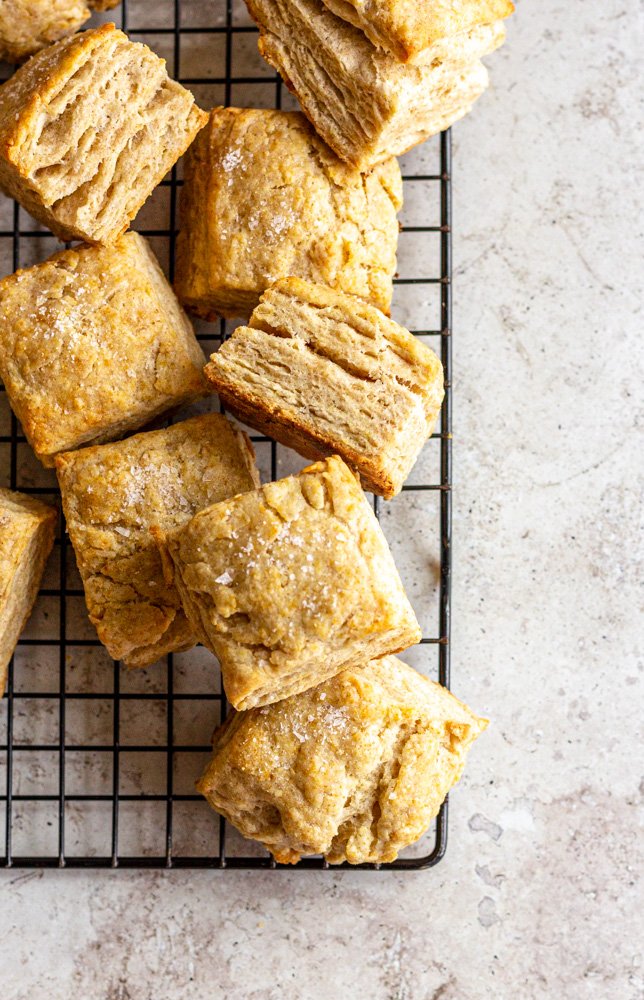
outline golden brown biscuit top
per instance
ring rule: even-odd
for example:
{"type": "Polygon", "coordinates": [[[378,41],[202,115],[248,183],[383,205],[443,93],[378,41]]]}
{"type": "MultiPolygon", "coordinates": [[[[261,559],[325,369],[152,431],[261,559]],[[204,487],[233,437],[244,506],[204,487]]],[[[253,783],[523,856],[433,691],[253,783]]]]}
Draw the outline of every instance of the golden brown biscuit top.
{"type": "Polygon", "coordinates": [[[232,714],[214,735],[212,759],[196,787],[247,836],[256,837],[282,862],[296,862],[304,854],[323,853],[332,862],[348,860],[353,863],[392,861],[400,850],[421,836],[462,771],[469,747],[488,724],[445,689],[422,676],[395,657],[387,656],[341,673],[313,689],[271,705],[232,714]]]}
{"type": "Polygon", "coordinates": [[[35,267],[15,272],[0,283],[0,367],[15,407],[39,453],[55,452],[71,445],[77,435],[87,440],[93,427],[103,428],[141,412],[160,409],[160,401],[180,395],[205,394],[205,382],[199,369],[203,358],[189,322],[180,309],[146,243],[137,233],[127,233],[110,247],[83,247],[60,252],[35,267]]]}
{"type": "Polygon", "coordinates": [[[145,432],[114,444],[91,447],[57,456],[56,463],[67,524],[83,580],[90,617],[113,656],[137,666],[136,655],[145,659],[144,649],[151,649],[147,663],[156,660],[154,645],[167,639],[172,624],[176,626],[180,603],[178,594],[164,580],[160,556],[151,532],[151,528],[172,529],[189,520],[199,509],[231,495],[255,488],[259,484],[250,442],[221,414],[206,414],[158,431],[145,432]]]}
{"type": "Polygon", "coordinates": [[[312,757],[305,763],[307,781],[322,773],[326,782],[335,762],[344,769],[351,766],[353,752],[358,745],[365,751],[372,742],[374,751],[382,750],[380,735],[385,728],[411,722],[420,716],[429,721],[438,734],[443,735],[447,723],[451,739],[459,740],[464,737],[471,726],[477,734],[487,724],[442,686],[422,676],[396,657],[389,656],[367,663],[364,669],[349,669],[314,688],[274,704],[232,715],[233,733],[224,728],[215,733],[213,748],[215,754],[224,748],[236,733],[234,752],[239,766],[269,780],[279,771],[292,772],[304,750],[308,749],[312,757]]]}
{"type": "Polygon", "coordinates": [[[307,467],[301,474],[271,483],[256,491],[201,511],[186,527],[169,536],[167,542],[174,561],[180,568],[183,585],[205,603],[209,625],[223,637],[245,647],[252,647],[260,665],[267,666],[278,654],[297,655],[311,642],[339,641],[347,635],[369,635],[375,621],[395,620],[405,595],[380,528],[357,481],[341,459],[334,457],[307,467]]]}
{"type": "MultiPolygon", "coordinates": [[[[192,254],[191,267],[208,271],[214,279],[240,289],[261,289],[286,274],[300,274],[335,286],[342,279],[344,289],[372,298],[387,309],[392,291],[381,286],[385,282],[391,285],[398,229],[395,216],[402,204],[402,181],[397,161],[391,157],[366,177],[337,157],[316,134],[302,113],[254,109],[216,108],[191,149],[189,160],[193,199],[197,199],[197,208],[209,216],[207,261],[204,248],[192,254]]],[[[198,277],[191,276],[191,284],[198,284],[198,277]]]]}
{"type": "Polygon", "coordinates": [[[85,0],[4,0],[0,5],[0,58],[12,61],[20,60],[65,35],[76,30],[91,15],[85,0]]]}
{"type": "Polygon", "coordinates": [[[109,557],[110,543],[121,557],[139,552],[142,543],[157,551],[148,530],[155,525],[170,530],[188,521],[198,510],[220,498],[254,489],[258,484],[251,447],[244,435],[235,429],[222,414],[208,414],[187,420],[166,429],[141,433],[117,443],[86,448],[56,456],[56,468],[64,494],[66,515],[76,532],[82,532],[79,548],[85,561],[90,561],[90,552],[84,545],[95,546],[102,562],[109,557]]]}
{"type": "Polygon", "coordinates": [[[467,31],[475,27],[508,17],[515,10],[511,0],[323,0],[326,6],[339,16],[360,28],[375,45],[380,46],[404,62],[413,61],[426,49],[439,40],[467,31]]]}
{"type": "Polygon", "coordinates": [[[21,60],[42,48],[76,31],[91,15],[91,9],[104,10],[117,6],[121,0],[1,0],[0,5],[0,58],[15,61],[21,60]]]}

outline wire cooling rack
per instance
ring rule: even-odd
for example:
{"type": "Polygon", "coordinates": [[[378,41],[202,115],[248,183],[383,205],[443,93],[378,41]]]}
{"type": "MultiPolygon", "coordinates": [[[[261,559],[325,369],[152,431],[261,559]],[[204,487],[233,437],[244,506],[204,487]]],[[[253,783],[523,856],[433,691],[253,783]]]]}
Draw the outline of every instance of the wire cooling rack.
{"type": "MultiPolygon", "coordinates": [[[[34,611],[10,666],[7,692],[0,710],[0,867],[63,868],[282,868],[258,845],[244,840],[194,792],[194,782],[209,755],[209,738],[226,709],[216,662],[204,648],[170,656],[146,671],[127,671],[109,659],[88,621],[73,552],[64,531],[57,540],[34,611]]],[[[445,368],[446,394],[439,429],[427,444],[402,494],[389,504],[373,501],[424,631],[422,643],[402,656],[423,672],[449,685],[451,486],[451,168],[449,132],[402,157],[405,195],[393,315],[438,352],[445,368]]],[[[289,108],[298,106],[257,54],[256,33],[242,4],[229,0],[126,0],[110,15],[136,40],[143,40],[168,60],[168,71],[193,91],[203,109],[220,104],[289,108]]],[[[35,460],[1,390],[0,395],[0,484],[59,503],[55,477],[35,460]]],[[[0,195],[0,274],[41,261],[59,247],[56,240],[14,203],[0,195]]],[[[136,220],[172,279],[179,169],[157,189],[136,220]]],[[[445,804],[425,839],[383,869],[421,869],[439,862],[446,848],[447,808],[445,804]]],[[[252,433],[263,478],[280,478],[305,464],[290,451],[252,433]]],[[[231,324],[200,324],[196,330],[207,354],[233,330],[231,324]]],[[[295,870],[328,868],[321,857],[302,860],[295,870]]]]}

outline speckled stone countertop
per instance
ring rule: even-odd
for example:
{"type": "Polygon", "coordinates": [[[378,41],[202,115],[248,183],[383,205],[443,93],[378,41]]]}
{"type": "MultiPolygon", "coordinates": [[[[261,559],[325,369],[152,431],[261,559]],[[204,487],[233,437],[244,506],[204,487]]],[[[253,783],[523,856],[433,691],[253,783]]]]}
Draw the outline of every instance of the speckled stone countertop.
{"type": "Polygon", "coordinates": [[[466,776],[451,798],[448,857],[435,870],[412,874],[111,873],[5,872],[0,877],[0,994],[4,1000],[175,1000],[216,996],[232,1000],[338,1000],[461,1000],[554,998],[636,1000],[644,995],[636,880],[643,858],[636,822],[640,776],[636,755],[641,678],[637,655],[637,524],[642,447],[635,400],[642,383],[641,280],[641,170],[644,154],[637,96],[644,36],[642,12],[625,0],[520,2],[506,46],[489,61],[493,84],[472,115],[454,129],[456,305],[454,691],[494,721],[472,752],[466,776]]]}

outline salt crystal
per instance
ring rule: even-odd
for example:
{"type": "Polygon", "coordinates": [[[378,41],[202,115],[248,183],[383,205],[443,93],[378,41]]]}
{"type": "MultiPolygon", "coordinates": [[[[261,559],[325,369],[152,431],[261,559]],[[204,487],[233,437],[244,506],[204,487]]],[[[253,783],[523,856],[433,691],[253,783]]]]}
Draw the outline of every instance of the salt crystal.
{"type": "Polygon", "coordinates": [[[222,158],[221,163],[224,171],[229,172],[233,170],[241,162],[242,156],[239,148],[233,148],[222,158]]]}
{"type": "Polygon", "coordinates": [[[229,585],[233,580],[233,578],[227,569],[220,576],[215,579],[215,582],[224,585],[229,585]]]}

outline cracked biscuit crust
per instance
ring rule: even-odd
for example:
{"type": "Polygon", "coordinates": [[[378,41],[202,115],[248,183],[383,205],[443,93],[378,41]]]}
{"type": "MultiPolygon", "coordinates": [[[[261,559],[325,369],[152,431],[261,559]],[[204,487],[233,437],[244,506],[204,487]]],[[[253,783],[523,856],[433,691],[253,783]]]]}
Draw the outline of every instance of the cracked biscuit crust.
{"type": "Polygon", "coordinates": [[[141,426],[159,414],[207,394],[208,388],[202,370],[205,360],[190,323],[176,299],[145,239],[131,231],[110,247],[82,247],[57,253],[43,263],[17,272],[0,282],[0,375],[5,384],[11,404],[37,456],[47,466],[53,466],[55,454],[92,443],[111,440],[141,426]]]}
{"type": "Polygon", "coordinates": [[[371,42],[362,31],[333,14],[320,0],[246,0],[249,11],[260,28],[259,50],[266,60],[279,71],[321,137],[341,158],[361,170],[367,170],[391,156],[397,156],[463,117],[486,88],[489,78],[480,58],[501,45],[506,35],[501,21],[478,26],[453,38],[439,40],[423,52],[422,65],[405,65],[371,42]]]}
{"type": "Polygon", "coordinates": [[[167,536],[163,548],[187,614],[199,639],[219,656],[226,696],[237,709],[271,703],[316,685],[346,667],[369,658],[404,649],[420,640],[420,629],[401,582],[384,535],[353,473],[335,456],[306,468],[298,475],[265,485],[259,490],[200,512],[186,527],[167,536]]]}
{"type": "Polygon", "coordinates": [[[206,366],[205,373],[228,408],[243,421],[313,460],[336,453],[359,472],[364,488],[389,498],[399,492],[438,416],[444,393],[442,365],[436,355],[413,335],[361,300],[296,278],[286,278],[266,290],[247,327],[238,327],[206,366]]]}
{"type": "Polygon", "coordinates": [[[30,497],[5,489],[0,489],[0,698],[5,688],[8,664],[36,599],[46,561],[53,546],[57,515],[56,510],[30,497]]]}
{"type": "Polygon", "coordinates": [[[416,0],[323,0],[324,4],[337,15],[362,30],[373,44],[382,48],[398,60],[405,63],[423,62],[426,58],[426,51],[438,41],[508,17],[515,10],[511,0],[433,0],[429,3],[416,0]]]}
{"type": "Polygon", "coordinates": [[[149,195],[189,145],[208,116],[195,106],[192,94],[167,76],[165,62],[144,45],[132,42],[111,23],[61,41],[34,56],[0,88],[0,187],[63,240],[79,239],[92,243],[109,244],[125,231],[149,195]]]}
{"type": "Polygon", "coordinates": [[[176,290],[185,307],[203,317],[250,315],[265,288],[283,276],[296,275],[368,299],[387,313],[391,302],[398,233],[397,213],[402,204],[402,180],[397,162],[390,158],[367,176],[345,164],[319,139],[302,114],[270,110],[217,108],[189,151],[185,166],[185,182],[181,196],[181,230],[178,238],[176,290]]]}
{"type": "Polygon", "coordinates": [[[252,447],[246,435],[236,429],[220,414],[205,414],[164,429],[140,434],[115,444],[94,447],[57,456],[56,465],[68,529],[84,585],[89,617],[111,656],[132,667],[146,667],[167,653],[191,647],[196,640],[183,612],[176,589],[164,581],[160,557],[150,529],[170,530],[186,523],[199,509],[260,485],[252,447]]]}
{"type": "Polygon", "coordinates": [[[330,863],[388,863],[425,832],[451,787],[461,777],[469,747],[488,724],[441,686],[425,678],[393,656],[389,656],[344,671],[316,688],[267,707],[231,715],[213,736],[214,755],[197,785],[212,807],[225,816],[244,836],[260,841],[281,863],[296,863],[302,856],[322,853],[330,863]]]}

